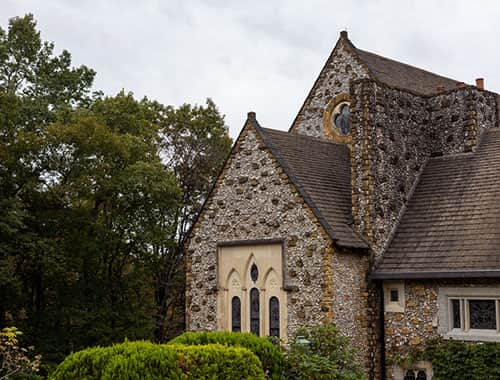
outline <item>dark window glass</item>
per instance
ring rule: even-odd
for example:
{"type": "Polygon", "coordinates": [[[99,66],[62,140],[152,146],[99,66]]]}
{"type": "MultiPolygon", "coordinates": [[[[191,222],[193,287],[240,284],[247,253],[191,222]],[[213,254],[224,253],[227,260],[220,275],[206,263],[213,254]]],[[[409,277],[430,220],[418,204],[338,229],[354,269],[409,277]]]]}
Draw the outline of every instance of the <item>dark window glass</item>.
{"type": "Polygon", "coordinates": [[[496,306],[494,300],[469,300],[470,324],[471,329],[481,329],[496,330],[496,306]]]}
{"type": "Polygon", "coordinates": [[[235,332],[241,332],[241,302],[239,297],[235,296],[232,299],[231,303],[232,309],[232,331],[235,332]]]}
{"type": "Polygon", "coordinates": [[[253,263],[251,267],[250,273],[252,281],[255,282],[257,281],[258,277],[258,269],[255,263],[253,263]]]}
{"type": "Polygon", "coordinates": [[[390,290],[390,301],[393,302],[399,302],[399,295],[398,290],[390,290]]]}
{"type": "Polygon", "coordinates": [[[346,135],[349,134],[350,130],[349,111],[349,106],[346,104],[341,107],[340,112],[340,113],[336,115],[335,120],[335,125],[339,130],[342,135],[346,135]]]}
{"type": "Polygon", "coordinates": [[[427,380],[427,377],[425,372],[426,371],[420,370],[417,375],[417,376],[416,380],[427,380]]]}
{"type": "Polygon", "coordinates": [[[270,328],[269,335],[272,336],[279,337],[280,335],[280,324],[279,305],[279,301],[277,297],[271,297],[269,303],[269,319],[270,317],[269,324],[270,328]]]}
{"type": "Polygon", "coordinates": [[[405,375],[404,380],[415,380],[415,375],[413,371],[412,370],[408,370],[405,375]]]}
{"type": "Polygon", "coordinates": [[[260,303],[259,290],[253,287],[250,292],[250,332],[258,336],[260,335],[260,303]]]}
{"type": "Polygon", "coordinates": [[[452,305],[452,312],[453,324],[453,328],[461,328],[460,306],[460,301],[455,299],[451,301],[452,305]]]}

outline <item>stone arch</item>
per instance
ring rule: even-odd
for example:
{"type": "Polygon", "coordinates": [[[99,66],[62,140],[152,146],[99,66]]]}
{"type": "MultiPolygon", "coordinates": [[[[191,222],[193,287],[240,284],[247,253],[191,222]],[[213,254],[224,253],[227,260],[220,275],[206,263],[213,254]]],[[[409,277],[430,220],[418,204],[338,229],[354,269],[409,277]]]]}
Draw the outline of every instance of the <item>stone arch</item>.
{"type": "Polygon", "coordinates": [[[265,274],[263,283],[266,290],[266,292],[270,292],[276,288],[278,292],[280,288],[279,283],[279,277],[277,273],[274,269],[273,267],[270,267],[265,274]]]}
{"type": "Polygon", "coordinates": [[[272,335],[271,327],[280,334],[282,338],[286,337],[286,332],[285,328],[286,324],[286,294],[283,288],[282,280],[279,272],[274,269],[274,267],[270,267],[266,272],[263,280],[265,292],[264,293],[263,302],[266,306],[264,315],[263,315],[265,335],[272,335]],[[279,307],[278,313],[279,317],[279,327],[277,330],[275,326],[271,326],[271,302],[272,298],[276,300],[279,307]]]}
{"type": "MultiPolygon", "coordinates": [[[[251,298],[252,288],[259,291],[259,305],[258,309],[259,317],[259,335],[269,335],[269,316],[270,297],[275,296],[279,301],[279,320],[283,323],[280,327],[281,338],[286,339],[287,335],[286,323],[287,319],[286,307],[287,303],[287,297],[283,282],[283,253],[281,244],[272,242],[272,244],[244,245],[231,245],[218,247],[218,262],[217,271],[218,275],[217,310],[217,329],[226,331],[237,330],[248,332],[252,331],[251,298]],[[252,281],[251,270],[253,264],[256,264],[258,272],[256,282],[252,281]],[[233,313],[233,305],[238,305],[239,313],[233,313]],[[242,323],[234,325],[235,320],[242,323]],[[241,317],[241,321],[236,316],[241,317]]],[[[256,321],[256,314],[254,310],[254,324],[256,321]]]]}
{"type": "Polygon", "coordinates": [[[241,290],[242,285],[241,281],[241,277],[238,271],[234,268],[232,268],[227,277],[226,283],[224,284],[226,289],[230,290],[229,291],[237,289],[241,290]]]}
{"type": "MultiPolygon", "coordinates": [[[[232,301],[236,296],[240,302],[240,306],[239,313],[241,318],[242,313],[245,309],[244,304],[245,295],[243,289],[243,285],[241,280],[241,276],[239,272],[236,268],[232,268],[229,272],[227,276],[225,284],[225,294],[223,306],[225,316],[224,325],[227,330],[232,330],[233,320],[232,320],[234,315],[233,310],[234,303],[232,301]]],[[[240,331],[242,327],[240,319],[240,331]]]]}

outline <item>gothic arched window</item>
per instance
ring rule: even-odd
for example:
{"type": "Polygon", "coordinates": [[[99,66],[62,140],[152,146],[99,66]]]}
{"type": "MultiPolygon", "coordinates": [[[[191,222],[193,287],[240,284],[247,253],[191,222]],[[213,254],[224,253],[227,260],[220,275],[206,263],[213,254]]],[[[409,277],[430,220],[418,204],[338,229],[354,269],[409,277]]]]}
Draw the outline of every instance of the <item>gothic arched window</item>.
{"type": "Polygon", "coordinates": [[[234,296],[231,301],[231,313],[232,331],[235,332],[241,332],[241,301],[239,297],[235,296],[234,296]]]}
{"type": "Polygon", "coordinates": [[[279,337],[280,335],[280,322],[279,301],[277,297],[274,296],[270,298],[269,303],[269,335],[272,336],[279,337]]]}
{"type": "Polygon", "coordinates": [[[417,375],[417,376],[416,380],[427,380],[426,372],[422,370],[420,370],[417,375]]]}
{"type": "Polygon", "coordinates": [[[260,301],[259,290],[256,288],[252,288],[250,292],[250,332],[258,336],[260,335],[260,301]]]}
{"type": "Polygon", "coordinates": [[[413,371],[412,370],[408,370],[405,375],[404,380],[415,380],[415,375],[413,371]]]}

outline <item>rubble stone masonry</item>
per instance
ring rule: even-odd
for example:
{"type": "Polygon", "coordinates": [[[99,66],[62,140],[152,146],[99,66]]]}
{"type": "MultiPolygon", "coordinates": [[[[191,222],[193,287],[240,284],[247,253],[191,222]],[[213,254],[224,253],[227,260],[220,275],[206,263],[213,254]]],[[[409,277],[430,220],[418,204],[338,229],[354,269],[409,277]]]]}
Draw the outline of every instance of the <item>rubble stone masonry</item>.
{"type": "Polygon", "coordinates": [[[461,88],[433,96],[425,96],[412,93],[408,91],[390,87],[377,81],[368,78],[352,82],[351,96],[352,143],[351,147],[353,216],[358,229],[370,242],[375,258],[379,257],[392,232],[424,166],[428,157],[432,155],[441,155],[470,152],[476,149],[482,129],[495,127],[497,123],[497,106],[494,94],[471,87],[461,88]]]}
{"type": "Polygon", "coordinates": [[[287,337],[291,336],[298,327],[334,321],[342,333],[352,338],[354,345],[360,350],[360,357],[368,368],[369,350],[367,343],[368,330],[366,276],[368,268],[368,257],[364,254],[343,253],[337,250],[295,188],[270,152],[263,144],[257,131],[247,125],[208,201],[187,245],[187,329],[192,330],[215,330],[217,326],[216,316],[217,282],[217,243],[222,242],[246,240],[282,239],[285,252],[284,288],[289,292],[287,296],[287,337]]]}
{"type": "Polygon", "coordinates": [[[349,94],[349,87],[350,81],[368,76],[368,70],[361,64],[359,60],[342,39],[341,39],[329,58],[292,126],[292,131],[298,133],[316,137],[325,137],[325,133],[323,123],[324,112],[331,101],[337,96],[341,94],[349,94]]]}
{"type": "Polygon", "coordinates": [[[438,328],[444,322],[439,320],[439,312],[438,293],[440,287],[463,287],[469,289],[476,287],[500,287],[499,280],[467,280],[466,282],[458,280],[405,280],[405,305],[404,312],[384,312],[385,326],[385,341],[387,370],[387,379],[392,379],[393,364],[400,365],[409,354],[413,355],[424,350],[427,342],[431,339],[439,337],[438,328]]]}

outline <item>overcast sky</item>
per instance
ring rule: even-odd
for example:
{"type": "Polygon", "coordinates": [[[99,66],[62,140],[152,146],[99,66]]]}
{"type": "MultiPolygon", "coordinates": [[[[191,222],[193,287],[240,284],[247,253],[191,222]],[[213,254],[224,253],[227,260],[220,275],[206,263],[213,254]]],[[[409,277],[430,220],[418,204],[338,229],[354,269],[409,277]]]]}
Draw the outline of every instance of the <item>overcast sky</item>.
{"type": "Polygon", "coordinates": [[[478,77],[484,77],[486,88],[500,92],[500,1],[430,0],[409,1],[397,0],[372,1],[364,0],[248,0],[0,0],[0,24],[5,30],[9,18],[30,12],[34,14],[43,39],[55,42],[57,51],[64,48],[70,51],[75,65],[85,64],[97,70],[94,87],[112,96],[122,89],[133,92],[138,97],[147,96],[165,104],[202,103],[210,96],[225,116],[233,138],[238,134],[249,110],[256,111],[259,122],[266,127],[287,130],[335,43],[341,30],[347,29],[352,42],[358,47],[469,83],[478,77]]]}

